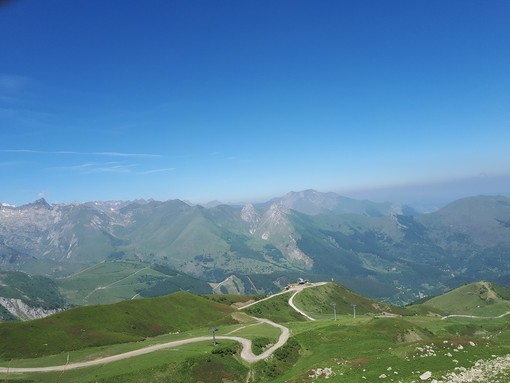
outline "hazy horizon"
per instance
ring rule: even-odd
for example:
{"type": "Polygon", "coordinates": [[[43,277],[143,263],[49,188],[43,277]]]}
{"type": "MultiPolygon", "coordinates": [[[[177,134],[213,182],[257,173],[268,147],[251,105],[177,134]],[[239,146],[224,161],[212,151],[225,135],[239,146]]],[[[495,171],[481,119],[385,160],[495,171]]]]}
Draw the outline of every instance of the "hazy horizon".
{"type": "MultiPolygon", "coordinates": [[[[268,195],[264,198],[255,199],[225,200],[210,199],[201,201],[193,201],[179,195],[174,198],[162,199],[144,196],[130,199],[121,199],[117,198],[97,200],[83,200],[55,201],[39,195],[49,203],[77,203],[119,201],[150,200],[163,201],[175,199],[194,205],[206,205],[219,203],[233,205],[264,203],[273,198],[283,197],[286,193],[315,190],[321,193],[335,193],[342,196],[359,200],[369,200],[375,202],[383,202],[398,203],[408,205],[423,213],[434,211],[458,199],[487,195],[499,195],[510,198],[509,194],[505,191],[510,185],[510,176],[500,176],[496,177],[481,176],[444,182],[438,182],[427,184],[405,185],[376,189],[354,190],[319,190],[312,188],[300,190],[289,190],[279,194],[268,195]]],[[[5,204],[13,206],[19,206],[34,202],[35,199],[18,204],[14,204],[7,201],[0,201],[0,204],[5,204]]]]}

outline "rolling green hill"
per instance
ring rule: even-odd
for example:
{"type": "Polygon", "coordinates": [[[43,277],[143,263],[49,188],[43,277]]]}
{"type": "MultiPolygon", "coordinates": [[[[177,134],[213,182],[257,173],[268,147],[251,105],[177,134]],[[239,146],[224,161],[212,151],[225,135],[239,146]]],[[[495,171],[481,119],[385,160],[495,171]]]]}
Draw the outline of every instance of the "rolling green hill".
{"type": "Polygon", "coordinates": [[[26,358],[52,354],[94,346],[139,341],[148,337],[170,332],[178,332],[200,327],[222,324],[235,323],[230,315],[235,310],[227,305],[222,304],[185,292],[181,292],[161,297],[127,301],[109,305],[78,307],[41,319],[19,323],[0,323],[0,358],[5,360],[22,357],[26,358]]]}
{"type": "Polygon", "coordinates": [[[333,308],[332,303],[336,303],[336,309],[337,315],[353,315],[354,311],[353,305],[356,305],[356,313],[359,315],[383,315],[387,314],[392,315],[412,315],[413,313],[405,308],[400,307],[376,301],[356,293],[336,283],[327,283],[327,284],[313,288],[304,289],[301,293],[296,296],[294,302],[297,306],[313,317],[329,318],[333,318],[333,308]]]}
{"type": "Polygon", "coordinates": [[[485,281],[481,281],[465,285],[457,288],[438,296],[422,301],[421,305],[434,309],[439,310],[447,315],[457,314],[460,315],[471,315],[485,317],[489,317],[498,316],[510,311],[510,304],[508,288],[491,284],[485,281]]]}

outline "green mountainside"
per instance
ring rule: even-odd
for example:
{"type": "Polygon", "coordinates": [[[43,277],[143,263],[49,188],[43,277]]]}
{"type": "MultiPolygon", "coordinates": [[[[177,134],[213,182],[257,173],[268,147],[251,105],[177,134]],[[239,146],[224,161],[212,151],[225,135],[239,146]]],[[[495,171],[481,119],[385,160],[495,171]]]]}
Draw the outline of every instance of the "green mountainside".
{"type": "Polygon", "coordinates": [[[501,315],[510,312],[510,291],[508,287],[499,286],[485,281],[475,282],[456,288],[441,295],[420,301],[420,305],[438,310],[446,315],[454,314],[455,315],[470,315],[484,317],[492,317],[501,315]]]}
{"type": "Polygon", "coordinates": [[[188,291],[199,294],[205,294],[212,293],[212,288],[207,282],[189,276],[171,269],[167,266],[138,261],[120,261],[102,262],[64,278],[60,278],[55,281],[63,294],[70,304],[80,305],[114,303],[139,297],[156,297],[180,291],[188,291]]]}
{"type": "Polygon", "coordinates": [[[66,301],[59,291],[57,284],[50,278],[39,276],[31,276],[22,272],[0,272],[0,320],[26,320],[44,316],[65,308],[66,306],[66,301]]]}
{"type": "Polygon", "coordinates": [[[0,261],[4,270],[21,270],[29,273],[70,279],[69,285],[62,279],[62,287],[71,300],[78,304],[127,299],[138,294],[159,295],[180,288],[206,292],[205,280],[217,285],[229,278],[237,283],[221,285],[216,292],[260,293],[273,291],[300,277],[338,281],[352,289],[367,295],[397,302],[411,302],[424,295],[436,295],[451,288],[477,280],[504,280],[508,275],[510,264],[510,199],[502,196],[479,196],[456,201],[434,213],[418,214],[407,207],[346,199],[334,194],[305,191],[288,195],[265,204],[238,206],[219,205],[211,208],[189,205],[181,201],[137,201],[130,203],[102,203],[51,205],[43,200],[17,208],[6,206],[0,207],[0,261]],[[73,294],[72,279],[84,269],[97,270],[99,276],[105,270],[100,264],[114,261],[163,265],[186,275],[196,278],[197,289],[173,283],[157,270],[139,272],[121,283],[114,278],[105,280],[117,283],[103,292],[106,283],[97,282],[87,287],[86,274],[75,283],[84,286],[84,294],[73,294]]]}

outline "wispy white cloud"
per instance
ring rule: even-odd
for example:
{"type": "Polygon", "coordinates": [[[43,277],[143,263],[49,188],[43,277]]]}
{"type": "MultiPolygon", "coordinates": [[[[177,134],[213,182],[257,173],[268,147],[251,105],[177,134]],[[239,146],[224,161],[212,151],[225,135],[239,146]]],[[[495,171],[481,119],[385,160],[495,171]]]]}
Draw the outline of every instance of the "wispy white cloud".
{"type": "Polygon", "coordinates": [[[173,171],[177,169],[175,168],[161,168],[163,169],[158,169],[150,170],[139,172],[139,174],[150,174],[166,172],[173,171]]]}
{"type": "Polygon", "coordinates": [[[90,153],[83,153],[86,154],[102,156],[121,157],[129,157],[148,158],[160,158],[164,156],[156,154],[136,153],[132,153],[112,152],[92,152],[90,153]]]}
{"type": "Polygon", "coordinates": [[[25,149],[0,149],[0,153],[22,153],[31,154],[54,155],[87,155],[91,156],[114,157],[119,157],[142,158],[162,158],[163,156],[158,154],[142,153],[136,153],[114,152],[90,152],[68,151],[45,151],[25,149]]]}
{"type": "Polygon", "coordinates": [[[128,173],[138,166],[138,164],[128,164],[116,162],[108,162],[104,163],[85,163],[76,165],[55,167],[49,167],[45,170],[56,171],[60,171],[77,172],[82,174],[103,173],[128,173]]]}
{"type": "Polygon", "coordinates": [[[68,166],[48,167],[44,170],[52,171],[71,172],[82,174],[107,173],[130,173],[136,175],[146,175],[167,172],[176,170],[173,167],[144,170],[137,170],[142,165],[135,163],[111,162],[97,163],[90,162],[68,166]]]}

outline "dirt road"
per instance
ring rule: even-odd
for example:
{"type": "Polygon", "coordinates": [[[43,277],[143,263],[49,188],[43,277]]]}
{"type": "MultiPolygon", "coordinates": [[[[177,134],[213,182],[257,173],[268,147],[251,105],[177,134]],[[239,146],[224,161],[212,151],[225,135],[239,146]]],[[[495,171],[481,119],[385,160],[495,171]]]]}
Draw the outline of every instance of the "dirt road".
{"type": "MultiPolygon", "coordinates": [[[[62,371],[100,365],[122,360],[129,358],[146,354],[160,350],[176,347],[187,344],[197,342],[210,342],[212,337],[206,336],[202,336],[150,346],[144,348],[123,353],[89,361],[69,363],[65,365],[43,367],[23,368],[18,368],[0,367],[0,373],[14,373],[62,371]]],[[[245,338],[233,336],[216,336],[216,339],[232,340],[238,342],[242,345],[241,358],[250,364],[267,358],[286,343],[290,336],[290,332],[288,328],[267,319],[254,317],[258,322],[265,323],[278,328],[281,332],[277,342],[271,347],[259,355],[255,355],[252,351],[252,344],[251,340],[245,338]]],[[[305,288],[319,286],[325,283],[318,283],[305,286],[298,286],[288,291],[296,291],[289,300],[289,305],[301,314],[311,320],[315,320],[297,308],[293,303],[293,297],[305,288]]],[[[283,293],[278,293],[263,299],[266,300],[283,293]]],[[[260,302],[261,300],[243,307],[244,308],[260,302]]]]}
{"type": "Polygon", "coordinates": [[[294,297],[300,292],[304,289],[307,288],[319,286],[323,285],[327,282],[318,282],[320,283],[315,283],[307,285],[299,285],[290,290],[295,290],[295,293],[289,298],[288,303],[293,309],[302,315],[309,320],[314,321],[315,319],[307,314],[296,306],[295,307],[294,301],[294,297]]]}
{"type": "Polygon", "coordinates": [[[454,317],[458,317],[476,319],[496,319],[501,318],[505,316],[510,315],[510,311],[508,311],[498,316],[494,316],[490,317],[481,316],[462,314],[454,314],[445,316],[441,318],[443,320],[454,317]]]}

